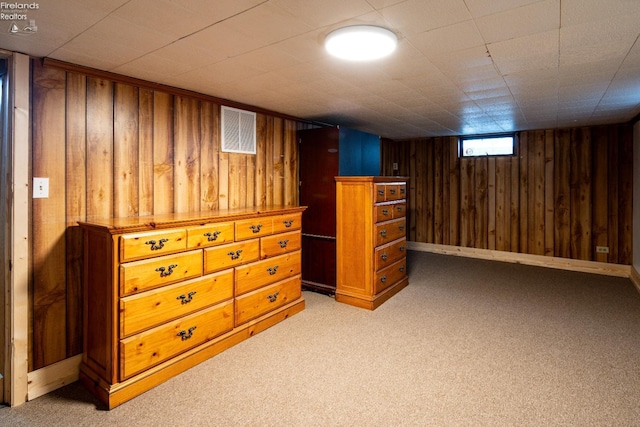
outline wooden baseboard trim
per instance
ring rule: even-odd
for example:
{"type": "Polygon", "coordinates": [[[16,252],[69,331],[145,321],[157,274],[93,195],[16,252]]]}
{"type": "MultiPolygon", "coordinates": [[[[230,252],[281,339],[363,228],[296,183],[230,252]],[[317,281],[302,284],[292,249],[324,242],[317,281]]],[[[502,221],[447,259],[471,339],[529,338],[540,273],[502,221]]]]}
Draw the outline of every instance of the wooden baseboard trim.
{"type": "Polygon", "coordinates": [[[79,379],[79,369],[82,359],[82,355],[80,354],[29,373],[27,375],[27,400],[29,401],[74,382],[79,379]]]}
{"type": "Polygon", "coordinates": [[[630,271],[630,279],[638,291],[639,293],[640,291],[640,273],[636,270],[634,266],[631,266],[630,271]]]}
{"type": "Polygon", "coordinates": [[[484,249],[480,249],[416,242],[407,242],[407,249],[412,250],[436,253],[482,259],[514,263],[551,268],[590,273],[619,277],[629,278],[632,270],[631,266],[590,261],[576,260],[564,258],[535,255],[508,252],[484,249]]]}

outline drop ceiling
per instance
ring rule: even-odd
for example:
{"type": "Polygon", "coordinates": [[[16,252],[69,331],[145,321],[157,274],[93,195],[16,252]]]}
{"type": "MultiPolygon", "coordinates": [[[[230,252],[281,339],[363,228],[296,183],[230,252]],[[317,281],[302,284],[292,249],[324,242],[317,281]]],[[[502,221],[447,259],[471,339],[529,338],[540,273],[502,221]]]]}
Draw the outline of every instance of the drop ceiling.
{"type": "Polygon", "coordinates": [[[10,21],[0,21],[0,48],[86,66],[190,90],[301,118],[348,127],[395,139],[431,136],[478,134],[626,122],[640,114],[640,0],[181,0],[59,0],[37,2],[38,8],[24,12],[37,26],[37,32],[9,34],[10,21]],[[321,43],[328,32],[345,25],[366,23],[383,26],[395,32],[400,40],[398,51],[386,59],[364,63],[348,63],[327,56],[321,43]]]}

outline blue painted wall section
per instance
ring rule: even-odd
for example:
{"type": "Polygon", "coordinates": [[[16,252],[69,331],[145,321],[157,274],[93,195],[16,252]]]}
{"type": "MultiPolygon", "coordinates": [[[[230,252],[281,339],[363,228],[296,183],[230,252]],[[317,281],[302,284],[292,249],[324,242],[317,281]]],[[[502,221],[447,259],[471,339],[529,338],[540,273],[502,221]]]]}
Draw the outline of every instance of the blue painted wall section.
{"type": "Polygon", "coordinates": [[[380,136],[379,136],[356,130],[340,127],[339,132],[339,172],[340,176],[379,176],[381,172],[380,136]]]}

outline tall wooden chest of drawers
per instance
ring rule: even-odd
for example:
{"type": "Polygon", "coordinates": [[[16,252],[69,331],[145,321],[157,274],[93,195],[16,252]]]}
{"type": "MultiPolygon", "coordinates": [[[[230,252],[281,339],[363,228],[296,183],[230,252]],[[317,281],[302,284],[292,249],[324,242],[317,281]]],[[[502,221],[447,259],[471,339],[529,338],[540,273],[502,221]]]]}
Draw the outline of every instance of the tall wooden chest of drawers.
{"type": "Polygon", "coordinates": [[[263,209],[248,209],[117,219],[79,223],[84,231],[84,348],[79,378],[108,408],[112,408],[304,309],[305,303],[301,291],[301,220],[304,207],[270,207],[263,209]]]}
{"type": "Polygon", "coordinates": [[[346,177],[336,177],[337,225],[337,287],[335,297],[337,301],[373,310],[397,293],[408,284],[406,265],[406,239],[407,179],[396,177],[346,177]]]}

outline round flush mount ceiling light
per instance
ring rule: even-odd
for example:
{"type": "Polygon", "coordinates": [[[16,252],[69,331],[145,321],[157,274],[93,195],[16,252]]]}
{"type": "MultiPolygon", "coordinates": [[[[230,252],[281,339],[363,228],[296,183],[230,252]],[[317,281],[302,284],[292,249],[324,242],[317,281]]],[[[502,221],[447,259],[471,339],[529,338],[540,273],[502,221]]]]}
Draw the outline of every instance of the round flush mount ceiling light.
{"type": "Polygon", "coordinates": [[[341,59],[356,61],[367,61],[381,58],[391,54],[396,48],[398,39],[395,33],[385,28],[371,25],[354,25],[335,30],[328,34],[325,40],[325,48],[332,55],[341,59]]]}

